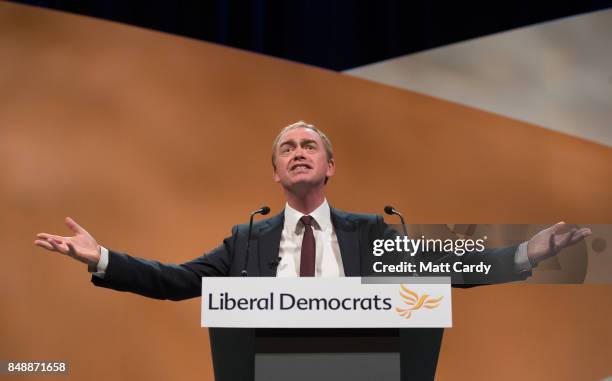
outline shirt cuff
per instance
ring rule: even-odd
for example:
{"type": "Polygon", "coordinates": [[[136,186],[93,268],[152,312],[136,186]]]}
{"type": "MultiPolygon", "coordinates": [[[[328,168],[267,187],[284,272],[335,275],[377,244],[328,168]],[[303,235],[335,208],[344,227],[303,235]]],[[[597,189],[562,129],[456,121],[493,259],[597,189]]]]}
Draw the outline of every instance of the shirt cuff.
{"type": "Polygon", "coordinates": [[[533,267],[530,262],[527,254],[528,240],[519,245],[515,253],[514,262],[514,267],[516,272],[522,272],[531,271],[533,267]]]}
{"type": "Polygon", "coordinates": [[[95,269],[96,271],[91,274],[100,278],[104,278],[106,269],[107,269],[109,258],[109,250],[102,246],[100,246],[100,258],[95,269]]]}

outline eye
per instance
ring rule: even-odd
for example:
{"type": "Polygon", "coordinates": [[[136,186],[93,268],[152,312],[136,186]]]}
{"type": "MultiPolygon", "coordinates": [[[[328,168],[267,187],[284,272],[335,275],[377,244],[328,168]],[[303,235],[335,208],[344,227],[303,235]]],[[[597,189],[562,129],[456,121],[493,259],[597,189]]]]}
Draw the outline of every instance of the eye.
{"type": "Polygon", "coordinates": [[[292,147],[288,145],[284,145],[286,146],[282,146],[280,152],[283,153],[287,153],[291,151],[292,147]]]}

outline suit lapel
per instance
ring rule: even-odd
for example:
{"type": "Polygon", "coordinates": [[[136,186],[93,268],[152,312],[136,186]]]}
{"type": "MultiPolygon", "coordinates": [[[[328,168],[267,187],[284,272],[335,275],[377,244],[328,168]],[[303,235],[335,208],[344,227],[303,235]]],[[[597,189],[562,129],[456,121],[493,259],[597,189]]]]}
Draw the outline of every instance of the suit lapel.
{"type": "Polygon", "coordinates": [[[259,258],[259,276],[266,277],[275,277],[278,266],[274,264],[279,255],[280,242],[284,221],[284,212],[282,212],[277,215],[263,222],[257,233],[257,244],[252,245],[257,251],[254,256],[255,258],[259,258]]]}
{"type": "Polygon", "coordinates": [[[331,208],[331,217],[337,237],[343,264],[345,276],[360,276],[360,244],[358,228],[356,223],[352,221],[351,216],[344,212],[331,208]]]}

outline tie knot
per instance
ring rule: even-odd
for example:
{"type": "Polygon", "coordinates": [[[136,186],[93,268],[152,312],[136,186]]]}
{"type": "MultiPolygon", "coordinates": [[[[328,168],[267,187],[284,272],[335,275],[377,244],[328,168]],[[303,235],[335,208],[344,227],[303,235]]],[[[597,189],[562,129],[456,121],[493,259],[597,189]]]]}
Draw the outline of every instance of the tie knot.
{"type": "Polygon", "coordinates": [[[308,226],[312,226],[313,218],[309,215],[305,215],[301,217],[300,220],[303,224],[303,225],[308,226]]]}

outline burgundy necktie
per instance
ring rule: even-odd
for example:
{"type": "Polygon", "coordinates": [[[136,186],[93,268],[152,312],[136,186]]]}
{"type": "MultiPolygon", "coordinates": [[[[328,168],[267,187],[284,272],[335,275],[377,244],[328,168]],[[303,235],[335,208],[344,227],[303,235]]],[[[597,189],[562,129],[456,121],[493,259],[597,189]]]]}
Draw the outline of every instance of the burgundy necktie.
{"type": "Polygon", "coordinates": [[[314,236],[312,226],[313,219],[310,215],[302,216],[300,220],[304,226],[304,232],[301,250],[300,267],[300,277],[311,277],[315,275],[315,257],[316,249],[314,236]]]}

